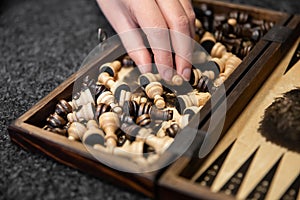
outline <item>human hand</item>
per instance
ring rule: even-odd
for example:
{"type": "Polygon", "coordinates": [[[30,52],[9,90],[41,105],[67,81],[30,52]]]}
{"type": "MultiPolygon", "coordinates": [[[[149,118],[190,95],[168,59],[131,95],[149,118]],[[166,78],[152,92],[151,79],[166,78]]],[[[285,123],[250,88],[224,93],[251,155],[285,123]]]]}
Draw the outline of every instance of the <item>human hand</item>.
{"type": "Polygon", "coordinates": [[[195,16],[190,0],[104,0],[97,0],[98,4],[116,32],[120,34],[120,37],[129,55],[136,63],[141,73],[151,72],[151,56],[144,43],[143,38],[138,28],[141,28],[146,35],[154,56],[154,60],[161,77],[165,80],[170,81],[174,74],[172,52],[173,47],[175,54],[175,61],[177,74],[181,76],[186,80],[190,80],[191,68],[191,59],[193,48],[193,44],[195,16]]]}

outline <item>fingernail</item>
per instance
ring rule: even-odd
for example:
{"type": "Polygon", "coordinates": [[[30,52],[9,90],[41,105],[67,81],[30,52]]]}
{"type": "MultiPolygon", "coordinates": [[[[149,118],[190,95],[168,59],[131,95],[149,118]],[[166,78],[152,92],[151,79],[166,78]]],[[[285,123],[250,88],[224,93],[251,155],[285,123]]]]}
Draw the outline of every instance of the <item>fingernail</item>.
{"type": "Polygon", "coordinates": [[[182,75],[185,80],[185,81],[189,81],[190,80],[191,70],[190,68],[185,68],[183,71],[182,75]]]}
{"type": "Polygon", "coordinates": [[[173,70],[172,69],[168,69],[164,71],[163,74],[163,79],[165,79],[167,81],[171,81],[171,80],[173,76],[173,70]]]}

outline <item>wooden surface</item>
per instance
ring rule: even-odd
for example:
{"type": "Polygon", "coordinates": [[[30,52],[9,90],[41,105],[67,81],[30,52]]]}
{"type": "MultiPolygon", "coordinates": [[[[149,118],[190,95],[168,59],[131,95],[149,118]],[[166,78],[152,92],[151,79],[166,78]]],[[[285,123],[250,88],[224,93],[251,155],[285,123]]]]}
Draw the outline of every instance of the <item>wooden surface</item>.
{"type": "Polygon", "coordinates": [[[166,171],[160,181],[162,187],[160,190],[162,198],[175,191],[180,190],[179,193],[183,194],[182,199],[188,199],[189,197],[203,199],[207,198],[207,189],[211,192],[210,198],[217,198],[216,194],[223,193],[222,199],[233,198],[242,199],[249,198],[250,193],[259,185],[261,181],[266,180],[266,176],[274,167],[276,171],[271,179],[268,191],[265,197],[267,199],[280,199],[298,177],[299,180],[300,166],[300,154],[287,149],[267,141],[257,130],[265,109],[273,102],[275,98],[290,90],[300,86],[300,61],[284,75],[284,72],[300,40],[297,40],[289,52],[275,69],[254,97],[217,145],[207,158],[203,159],[196,168],[188,167],[194,158],[182,158],[166,171]],[[218,172],[211,178],[215,179],[210,187],[205,187],[200,184],[198,179],[202,174],[206,174],[215,161],[229,148],[230,149],[218,172]],[[228,196],[224,194],[224,187],[228,181],[232,181],[241,168],[250,158],[251,162],[247,169],[243,179],[236,194],[228,196]],[[188,168],[192,173],[191,179],[180,176],[184,168],[188,168]],[[181,189],[172,186],[173,182],[182,185],[181,189]]]}

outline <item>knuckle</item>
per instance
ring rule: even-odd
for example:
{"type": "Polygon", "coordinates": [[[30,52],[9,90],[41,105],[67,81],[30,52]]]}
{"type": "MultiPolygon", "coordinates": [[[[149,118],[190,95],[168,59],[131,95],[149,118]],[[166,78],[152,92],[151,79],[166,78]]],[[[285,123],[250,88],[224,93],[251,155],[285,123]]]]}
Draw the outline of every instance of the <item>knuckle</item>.
{"type": "Polygon", "coordinates": [[[186,15],[182,15],[176,18],[178,19],[174,22],[179,26],[177,27],[184,28],[189,26],[189,19],[186,15]]]}
{"type": "Polygon", "coordinates": [[[194,12],[192,11],[187,14],[187,15],[189,19],[190,22],[194,23],[194,22],[196,18],[196,16],[194,12]]]}

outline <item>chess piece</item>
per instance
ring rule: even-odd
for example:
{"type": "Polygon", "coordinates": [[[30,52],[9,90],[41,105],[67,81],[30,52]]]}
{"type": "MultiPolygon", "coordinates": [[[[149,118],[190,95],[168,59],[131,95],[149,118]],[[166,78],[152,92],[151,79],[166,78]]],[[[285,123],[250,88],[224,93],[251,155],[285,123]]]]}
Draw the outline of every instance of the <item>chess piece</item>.
{"type": "Polygon", "coordinates": [[[226,61],[225,65],[225,69],[223,73],[220,73],[219,77],[216,79],[214,83],[217,87],[223,83],[231,74],[238,66],[242,61],[241,59],[236,56],[232,54],[232,56],[226,61]]]}
{"type": "Polygon", "coordinates": [[[126,139],[130,140],[128,141],[133,141],[135,140],[137,135],[138,135],[138,131],[142,128],[137,125],[133,123],[122,123],[120,129],[125,133],[126,139]]]}
{"type": "Polygon", "coordinates": [[[150,124],[151,122],[151,118],[149,114],[144,114],[137,116],[136,120],[136,124],[140,126],[146,126],[150,124]]]}
{"type": "Polygon", "coordinates": [[[113,76],[109,76],[111,75],[107,72],[103,72],[99,74],[98,78],[98,82],[102,84],[107,88],[111,89],[112,87],[115,83],[114,77],[113,76]]]}
{"type": "Polygon", "coordinates": [[[102,93],[97,99],[97,105],[101,104],[101,103],[109,105],[112,109],[112,111],[120,114],[122,112],[122,108],[117,104],[115,102],[115,98],[112,93],[111,91],[106,91],[102,93]]]}
{"type": "Polygon", "coordinates": [[[144,90],[140,87],[138,88],[134,91],[133,91],[131,95],[130,100],[133,101],[137,102],[139,104],[148,102],[148,99],[146,95],[144,90]]]}
{"type": "Polygon", "coordinates": [[[94,120],[89,120],[86,125],[87,129],[88,130],[84,132],[82,140],[84,144],[85,144],[89,145],[93,147],[96,144],[103,145],[104,147],[105,140],[105,136],[104,132],[100,129],[99,128],[97,122],[94,120]]]}
{"type": "Polygon", "coordinates": [[[195,21],[195,32],[199,31],[202,27],[202,24],[200,20],[196,18],[195,21]]]}
{"type": "Polygon", "coordinates": [[[122,147],[115,147],[113,150],[113,155],[114,155],[120,156],[132,159],[136,159],[137,157],[141,157],[143,156],[144,146],[144,142],[142,141],[135,141],[131,142],[131,143],[127,140],[123,145],[122,147]]]}
{"type": "Polygon", "coordinates": [[[156,136],[147,129],[143,128],[141,128],[138,133],[137,138],[136,136],[136,141],[143,141],[148,145],[154,148],[156,153],[161,154],[173,143],[174,140],[175,139],[168,136],[165,136],[161,138],[156,136]]]}
{"type": "Polygon", "coordinates": [[[209,53],[207,54],[211,54],[211,51],[216,42],[216,40],[213,34],[207,31],[207,33],[206,31],[200,41],[200,43],[204,49],[209,53]]]}
{"type": "Polygon", "coordinates": [[[227,52],[227,49],[226,48],[222,43],[218,42],[213,46],[213,47],[211,51],[211,56],[213,57],[222,58],[224,54],[228,53],[227,52]]]}
{"type": "Polygon", "coordinates": [[[116,100],[119,104],[121,106],[123,106],[124,102],[128,100],[130,100],[131,96],[130,88],[129,88],[128,84],[127,84],[123,82],[117,82],[111,87],[111,91],[114,95],[116,100]]]}
{"type": "Polygon", "coordinates": [[[162,83],[156,82],[151,82],[145,87],[145,91],[147,95],[150,99],[154,99],[154,102],[157,108],[162,109],[165,107],[165,102],[162,96],[161,96],[163,93],[163,88],[161,84],[162,83]]]}
{"type": "Polygon", "coordinates": [[[167,128],[166,129],[166,135],[172,138],[176,138],[175,137],[180,130],[181,129],[178,123],[174,122],[167,128]]]}
{"type": "Polygon", "coordinates": [[[193,93],[189,93],[186,95],[180,95],[177,97],[178,103],[176,106],[177,109],[179,113],[182,113],[185,108],[193,106],[198,106],[198,107],[202,106],[209,100],[211,95],[207,92],[202,92],[198,93],[191,92],[193,93]]]}
{"type": "Polygon", "coordinates": [[[51,127],[56,128],[62,128],[67,122],[66,120],[55,112],[56,113],[51,114],[46,120],[51,127]]]}
{"type": "Polygon", "coordinates": [[[166,130],[166,129],[170,127],[171,123],[171,121],[163,121],[161,124],[161,125],[160,129],[156,132],[156,136],[161,138],[167,135],[166,130]]]}
{"type": "Polygon", "coordinates": [[[61,128],[53,127],[49,125],[45,125],[43,128],[43,129],[51,132],[56,133],[63,136],[67,136],[67,130],[65,128],[61,128]]]}
{"type": "Polygon", "coordinates": [[[186,107],[188,108],[184,109],[183,113],[184,115],[187,114],[191,116],[193,116],[198,113],[201,109],[203,107],[199,106],[189,106],[191,107],[186,107]]]}
{"type": "Polygon", "coordinates": [[[157,82],[161,81],[161,78],[159,74],[147,73],[143,74],[141,74],[138,78],[138,82],[140,86],[144,87],[152,82],[157,82]]]}
{"type": "Polygon", "coordinates": [[[127,140],[122,147],[113,147],[110,149],[102,147],[104,146],[98,145],[94,145],[94,148],[100,151],[125,158],[130,159],[135,162],[139,164],[144,165],[148,163],[146,159],[143,157],[144,143],[143,141],[137,141],[131,142],[131,143],[127,140]]]}
{"type": "Polygon", "coordinates": [[[100,66],[99,71],[100,75],[105,72],[109,74],[109,76],[113,77],[114,80],[116,80],[118,70],[119,71],[121,67],[121,62],[117,60],[114,61],[109,63],[106,63],[100,66]]]}
{"type": "Polygon", "coordinates": [[[70,125],[69,129],[68,127],[68,139],[73,141],[78,140],[80,140],[84,134],[87,130],[85,126],[82,123],[78,122],[72,122],[70,125]]]}
{"type": "Polygon", "coordinates": [[[238,22],[236,23],[239,23],[243,24],[250,20],[250,17],[248,13],[235,11],[231,11],[228,15],[228,18],[230,19],[234,19],[238,22]]]}
{"type": "Polygon", "coordinates": [[[147,97],[143,96],[136,96],[134,93],[132,96],[131,94],[131,99],[129,100],[137,102],[138,104],[147,103],[148,101],[147,97]]]}
{"type": "Polygon", "coordinates": [[[72,112],[72,107],[68,102],[63,99],[61,99],[56,106],[55,110],[55,114],[56,112],[57,114],[65,119],[66,119],[67,114],[71,112],[72,112]]]}
{"type": "Polygon", "coordinates": [[[68,121],[71,122],[75,122],[86,121],[94,119],[95,107],[92,103],[87,103],[89,104],[84,105],[77,111],[73,111],[73,112],[68,114],[67,117],[68,121]]]}
{"type": "Polygon", "coordinates": [[[109,105],[102,103],[101,103],[96,106],[95,115],[95,119],[97,119],[101,116],[100,115],[106,112],[111,112],[111,107],[109,105]]]}
{"type": "Polygon", "coordinates": [[[97,99],[103,92],[108,91],[110,90],[108,89],[102,84],[98,82],[97,81],[95,88],[95,102],[97,99]]]}
{"type": "Polygon", "coordinates": [[[192,68],[191,75],[189,82],[191,85],[192,86],[194,87],[197,86],[198,83],[202,75],[201,70],[197,68],[192,68]]]}
{"type": "Polygon", "coordinates": [[[116,134],[116,130],[120,127],[120,122],[117,114],[113,112],[105,112],[107,113],[103,113],[99,118],[99,124],[100,126],[104,131],[106,135],[105,136],[106,146],[109,148],[116,147],[118,138],[117,138],[116,134]]]}
{"type": "Polygon", "coordinates": [[[202,72],[202,75],[204,75],[208,77],[209,79],[213,80],[217,76],[224,71],[224,67],[225,67],[223,60],[215,57],[211,59],[206,63],[201,65],[200,68],[202,72]]]}
{"type": "Polygon", "coordinates": [[[212,92],[213,84],[212,80],[207,76],[206,75],[202,75],[198,82],[198,83],[195,88],[198,90],[196,91],[203,92],[212,92]]]}
{"type": "Polygon", "coordinates": [[[122,63],[124,67],[131,67],[131,66],[135,67],[136,65],[134,61],[127,55],[123,57],[125,58],[122,59],[122,63]]]}
{"type": "Polygon", "coordinates": [[[87,88],[85,89],[84,90],[80,92],[80,96],[77,98],[78,97],[71,99],[73,100],[68,103],[72,106],[72,109],[75,110],[79,108],[80,106],[85,105],[89,103],[92,103],[90,104],[95,105],[95,102],[93,97],[89,88],[87,88]]]}

